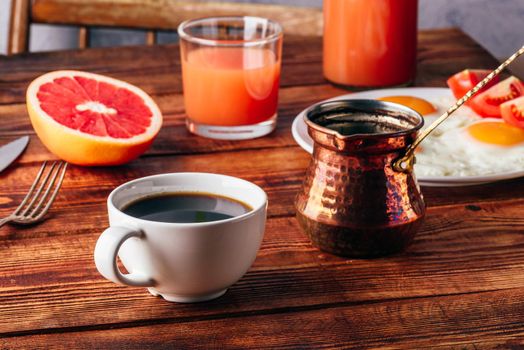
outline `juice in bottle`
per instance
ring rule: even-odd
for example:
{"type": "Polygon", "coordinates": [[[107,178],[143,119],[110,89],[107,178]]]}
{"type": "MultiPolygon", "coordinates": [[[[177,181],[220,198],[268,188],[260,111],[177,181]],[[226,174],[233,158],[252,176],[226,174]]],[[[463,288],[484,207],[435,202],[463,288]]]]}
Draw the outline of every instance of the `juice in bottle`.
{"type": "Polygon", "coordinates": [[[414,80],[416,68],[417,16],[417,0],[324,0],[324,15],[323,62],[324,76],[333,83],[345,86],[366,87],[375,87],[401,85],[407,84],[414,80]]]}

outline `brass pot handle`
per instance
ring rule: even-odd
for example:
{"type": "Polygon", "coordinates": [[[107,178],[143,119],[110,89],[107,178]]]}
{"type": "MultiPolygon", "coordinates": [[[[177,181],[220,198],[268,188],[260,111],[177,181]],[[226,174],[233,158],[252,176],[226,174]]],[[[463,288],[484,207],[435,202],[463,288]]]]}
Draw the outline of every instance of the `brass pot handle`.
{"type": "Polygon", "coordinates": [[[470,90],[452,106],[441,116],[420,134],[412,144],[408,147],[404,156],[399,158],[393,162],[392,166],[395,171],[404,172],[412,172],[414,163],[415,163],[414,152],[417,146],[437,127],[461,106],[486,85],[497,75],[517,58],[524,53],[524,46],[523,46],[475,86],[470,90]]]}

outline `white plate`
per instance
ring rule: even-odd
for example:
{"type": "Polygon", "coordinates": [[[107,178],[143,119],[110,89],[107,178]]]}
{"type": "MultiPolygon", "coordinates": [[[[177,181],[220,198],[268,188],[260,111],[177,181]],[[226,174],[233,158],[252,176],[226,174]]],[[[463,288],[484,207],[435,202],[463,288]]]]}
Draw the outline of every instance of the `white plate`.
{"type": "MultiPolygon", "coordinates": [[[[417,176],[419,184],[424,186],[441,187],[469,186],[516,178],[524,176],[524,169],[517,171],[474,176],[451,176],[431,177],[417,176]]],[[[400,88],[373,90],[353,93],[336,97],[322,102],[346,99],[374,99],[385,96],[400,95],[406,95],[418,97],[429,100],[452,97],[451,91],[446,88],[423,88],[413,87],[411,88],[400,88]]],[[[304,109],[294,120],[292,126],[292,133],[295,140],[301,147],[309,153],[312,153],[313,147],[313,141],[307,131],[307,126],[304,121],[304,109]]],[[[437,111],[435,115],[441,114],[445,111],[437,111]]]]}

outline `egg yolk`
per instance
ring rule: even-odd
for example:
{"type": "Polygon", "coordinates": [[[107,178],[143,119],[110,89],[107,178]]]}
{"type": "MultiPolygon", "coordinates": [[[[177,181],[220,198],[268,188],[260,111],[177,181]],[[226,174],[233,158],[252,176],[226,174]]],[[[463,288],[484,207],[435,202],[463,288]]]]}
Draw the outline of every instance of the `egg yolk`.
{"type": "Polygon", "coordinates": [[[524,130],[514,126],[501,122],[481,122],[470,125],[467,130],[472,137],[479,141],[490,144],[505,146],[510,146],[524,142],[524,130]]]}
{"type": "Polygon", "coordinates": [[[421,98],[416,97],[412,96],[387,96],[385,97],[378,98],[378,100],[391,102],[400,104],[410,108],[416,111],[420,114],[424,116],[435,112],[436,108],[429,102],[421,98]]]}

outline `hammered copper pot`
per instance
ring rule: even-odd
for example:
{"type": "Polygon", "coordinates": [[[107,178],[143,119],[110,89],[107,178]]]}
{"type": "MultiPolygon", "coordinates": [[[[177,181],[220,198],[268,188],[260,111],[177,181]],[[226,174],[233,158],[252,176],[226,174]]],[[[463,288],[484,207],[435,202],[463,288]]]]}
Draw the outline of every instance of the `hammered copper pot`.
{"type": "Polygon", "coordinates": [[[393,169],[392,162],[403,155],[407,147],[415,140],[417,132],[423,125],[423,119],[417,112],[397,104],[372,100],[344,100],[318,104],[307,110],[304,118],[314,142],[312,159],[306,173],[302,188],[298,194],[295,203],[298,222],[313,244],[324,251],[338,255],[352,257],[377,257],[401,251],[411,243],[424,218],[425,204],[419,187],[412,171],[398,172],[393,169]]]}

